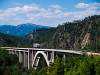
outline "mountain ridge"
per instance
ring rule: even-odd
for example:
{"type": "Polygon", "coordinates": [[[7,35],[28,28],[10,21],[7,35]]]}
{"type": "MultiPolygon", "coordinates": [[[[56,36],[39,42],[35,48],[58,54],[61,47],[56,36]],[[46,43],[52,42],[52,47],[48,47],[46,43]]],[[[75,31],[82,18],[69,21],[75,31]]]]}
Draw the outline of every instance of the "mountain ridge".
{"type": "Polygon", "coordinates": [[[0,25],[0,32],[5,34],[9,34],[17,36],[24,36],[30,32],[34,29],[47,28],[51,28],[48,26],[44,26],[30,23],[26,23],[24,24],[20,24],[16,26],[12,25],[0,25]]]}

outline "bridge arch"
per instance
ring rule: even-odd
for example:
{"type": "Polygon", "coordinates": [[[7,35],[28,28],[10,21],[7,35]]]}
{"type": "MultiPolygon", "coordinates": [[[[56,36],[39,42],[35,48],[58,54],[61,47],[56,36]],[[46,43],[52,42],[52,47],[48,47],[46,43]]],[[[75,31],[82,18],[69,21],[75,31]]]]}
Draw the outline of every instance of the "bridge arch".
{"type": "MultiPolygon", "coordinates": [[[[45,51],[37,51],[35,55],[32,63],[32,68],[34,65],[38,55],[41,54],[42,54],[42,55],[44,58],[47,64],[48,67],[49,65],[49,60],[46,58],[48,58],[46,54],[46,53],[43,52],[45,51]]],[[[38,61],[37,64],[39,63],[38,61]]]]}

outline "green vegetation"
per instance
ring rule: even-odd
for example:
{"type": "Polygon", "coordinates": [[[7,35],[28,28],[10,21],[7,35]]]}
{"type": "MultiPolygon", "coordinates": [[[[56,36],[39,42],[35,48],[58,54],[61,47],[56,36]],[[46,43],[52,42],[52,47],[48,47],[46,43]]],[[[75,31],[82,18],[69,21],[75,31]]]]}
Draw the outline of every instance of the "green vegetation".
{"type": "Polygon", "coordinates": [[[27,75],[28,73],[26,68],[24,68],[22,64],[18,62],[18,60],[17,56],[12,54],[8,54],[8,52],[6,50],[0,49],[0,75],[27,75]]]}
{"type": "Polygon", "coordinates": [[[68,56],[66,59],[66,64],[64,64],[66,65],[62,64],[61,58],[57,58],[56,63],[55,61],[54,65],[49,66],[47,71],[47,75],[100,75],[100,56],[86,56],[86,55],[82,57],[81,58],[76,56],[70,56],[72,57],[68,56]]]}
{"type": "Polygon", "coordinates": [[[56,30],[56,28],[52,28],[46,29],[47,28],[43,28],[41,29],[33,30],[32,32],[27,35],[26,36],[25,38],[29,41],[31,45],[34,43],[40,43],[41,45],[41,47],[45,48],[49,47],[47,48],[51,48],[52,47],[48,44],[51,44],[48,42],[52,40],[51,39],[54,34],[56,30]]]}
{"type": "Polygon", "coordinates": [[[0,46],[11,47],[30,47],[30,45],[28,41],[29,40],[27,40],[24,38],[11,35],[0,33],[0,46]]]}
{"type": "MultiPolygon", "coordinates": [[[[35,70],[32,68],[31,68],[28,70],[25,66],[24,68],[23,63],[19,63],[17,56],[13,54],[9,54],[6,50],[2,49],[0,49],[0,75],[45,75],[43,74],[47,72],[45,70],[47,69],[42,67],[44,67],[44,66],[39,65],[43,68],[40,69],[40,68],[36,70],[35,70]]],[[[41,62],[43,61],[40,61],[41,65],[42,63],[41,62]]],[[[44,61],[44,59],[42,60],[44,61]]],[[[44,64],[45,64],[46,63],[44,63],[44,64]]]]}
{"type": "Polygon", "coordinates": [[[88,41],[84,48],[84,49],[89,50],[89,49],[92,50],[100,50],[100,15],[93,15],[95,16],[87,17],[83,20],[80,20],[72,22],[67,22],[62,25],[59,25],[57,28],[57,30],[54,35],[51,44],[53,48],[59,48],[68,49],[72,49],[76,50],[81,48],[81,44],[84,38],[87,33],[90,33],[89,39],[86,41],[88,41]]]}
{"type": "Polygon", "coordinates": [[[65,49],[70,49],[79,50],[83,47],[81,45],[83,40],[88,32],[90,34],[88,40],[87,40],[82,44],[85,44],[84,48],[82,49],[87,50],[92,50],[99,51],[100,49],[100,15],[96,15],[92,16],[90,18],[90,16],[85,18],[84,20],[79,20],[71,22],[67,22],[63,24],[58,26],[57,28],[43,29],[34,30],[29,34],[25,37],[32,43],[29,44],[37,43],[41,43],[41,47],[46,48],[50,48],[65,49]],[[87,42],[86,44],[84,43],[87,42]]]}
{"type": "Polygon", "coordinates": [[[45,64],[43,57],[42,60],[44,61],[40,61],[40,62],[39,67],[40,66],[37,70],[35,70],[32,68],[29,69],[29,70],[23,66],[23,64],[18,62],[18,59],[16,55],[12,54],[8,54],[8,52],[6,50],[0,49],[0,75],[100,75],[100,56],[96,55],[92,56],[93,55],[89,56],[85,55],[81,56],[77,55],[66,55],[66,59],[60,58],[62,57],[57,57],[56,61],[54,62],[56,63],[51,63],[49,67],[45,67],[45,65],[43,68],[43,65],[40,65],[41,64],[45,64]],[[65,61],[65,62],[63,61],[64,59],[65,61]]]}

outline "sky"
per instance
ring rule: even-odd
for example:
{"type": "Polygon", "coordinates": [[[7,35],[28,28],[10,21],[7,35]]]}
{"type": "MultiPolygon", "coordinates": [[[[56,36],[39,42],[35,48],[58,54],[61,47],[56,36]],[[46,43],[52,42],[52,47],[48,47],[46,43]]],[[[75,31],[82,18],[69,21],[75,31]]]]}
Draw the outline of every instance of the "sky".
{"type": "Polygon", "coordinates": [[[3,24],[12,25],[17,25],[26,23],[30,23],[46,26],[50,26],[55,27],[59,25],[60,24],[62,24],[69,21],[78,20],[84,19],[86,17],[94,15],[100,15],[100,0],[0,0],[0,25],[5,25],[3,24]]]}

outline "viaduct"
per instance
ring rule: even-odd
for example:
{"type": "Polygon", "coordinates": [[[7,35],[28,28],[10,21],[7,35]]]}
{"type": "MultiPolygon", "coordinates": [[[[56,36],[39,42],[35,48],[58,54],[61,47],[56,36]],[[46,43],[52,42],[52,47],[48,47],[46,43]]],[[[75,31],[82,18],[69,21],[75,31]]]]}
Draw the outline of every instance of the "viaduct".
{"type": "MultiPolygon", "coordinates": [[[[28,70],[31,66],[32,67],[36,69],[38,65],[40,57],[39,55],[41,54],[44,58],[47,64],[48,67],[50,63],[50,62],[54,62],[56,58],[56,56],[60,54],[65,60],[65,55],[70,54],[82,55],[84,53],[81,51],[67,50],[63,50],[51,49],[47,49],[33,48],[24,48],[10,47],[2,47],[0,48],[5,48],[8,52],[12,54],[16,54],[19,59],[19,62],[23,63],[26,68],[27,66],[28,70]]],[[[97,53],[87,52],[88,55],[95,54],[97,53]]],[[[100,54],[96,54],[99,55],[100,55],[100,54]]]]}

